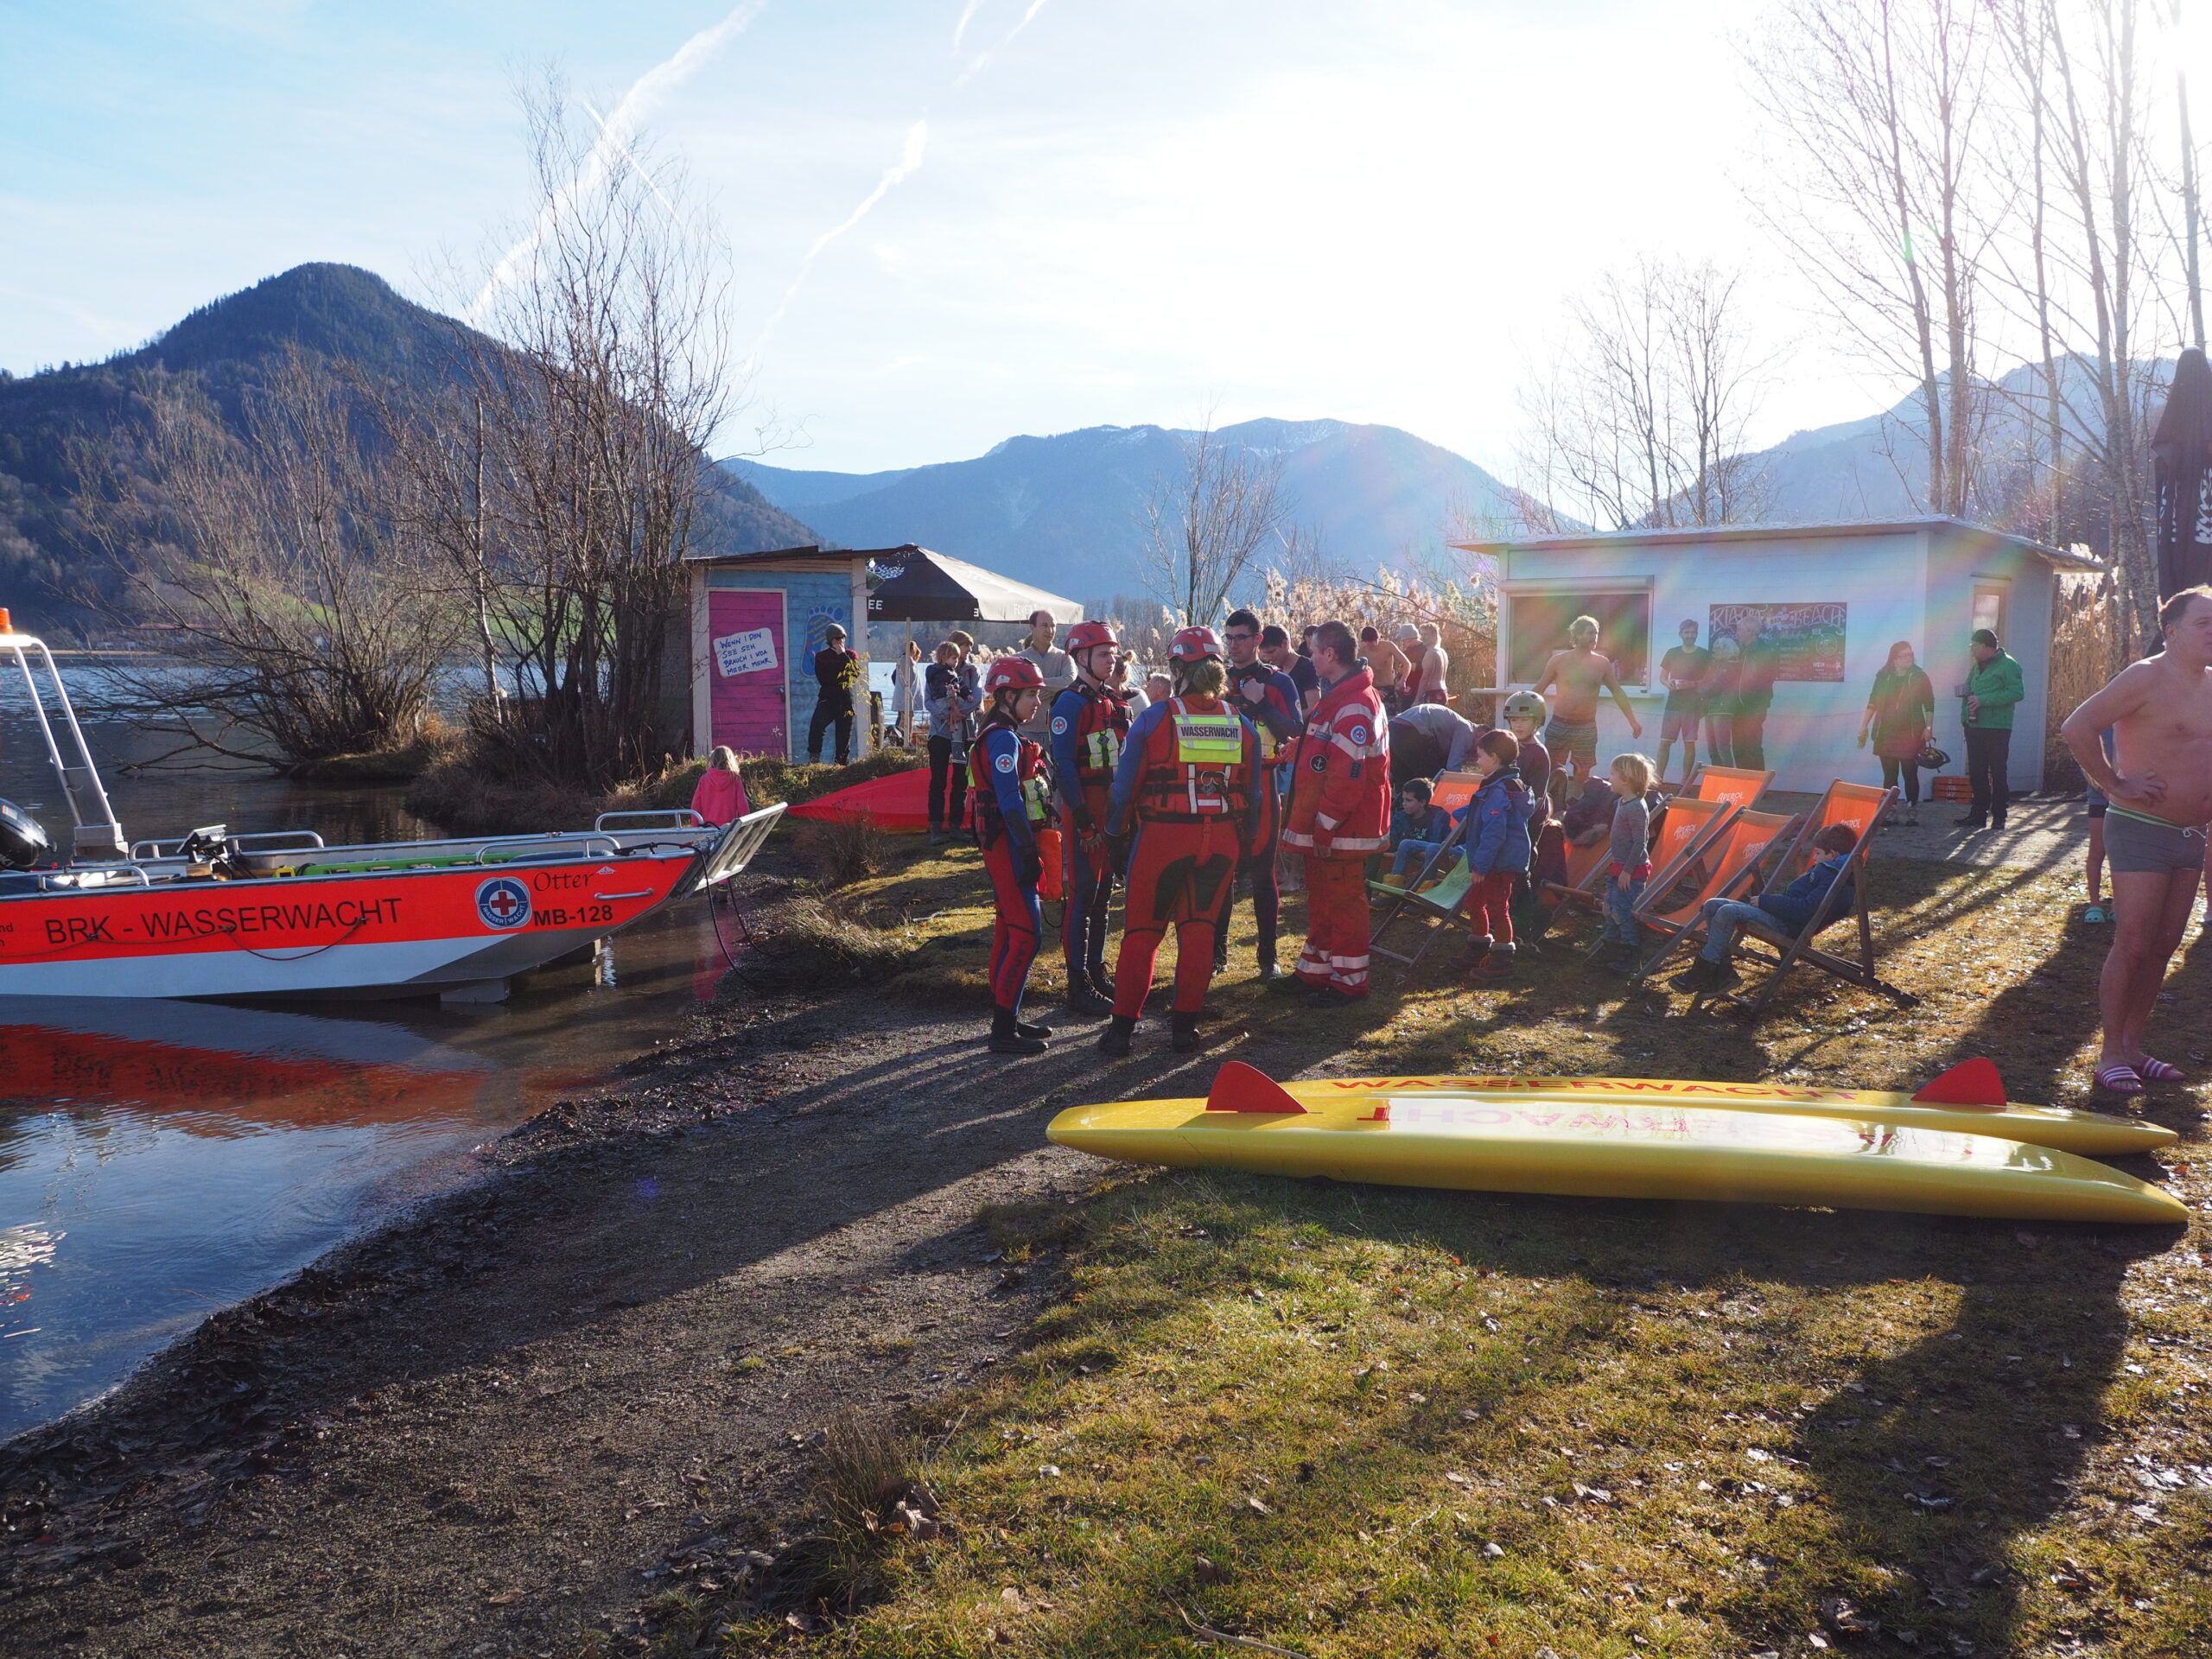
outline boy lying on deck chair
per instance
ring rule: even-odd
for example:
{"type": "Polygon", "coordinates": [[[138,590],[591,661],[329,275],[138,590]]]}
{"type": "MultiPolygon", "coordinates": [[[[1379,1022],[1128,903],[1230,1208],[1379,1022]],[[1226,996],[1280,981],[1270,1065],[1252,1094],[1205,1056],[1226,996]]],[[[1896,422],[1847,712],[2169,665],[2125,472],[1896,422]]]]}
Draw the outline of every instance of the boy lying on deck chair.
{"type": "MultiPolygon", "coordinates": [[[[1747,922],[1760,922],[1796,933],[1809,920],[1844,869],[1858,838],[1851,826],[1834,823],[1816,836],[1812,845],[1821,855],[1782,892],[1761,895],[1754,903],[1718,899],[1707,900],[1699,919],[1707,931],[1706,944],[1688,970],[1669,981],[1675,988],[1694,993],[1733,988],[1741,978],[1728,963],[1738,931],[1747,922]]],[[[1827,926],[1849,918],[1855,898],[1847,883],[1829,913],[1827,926]]]]}

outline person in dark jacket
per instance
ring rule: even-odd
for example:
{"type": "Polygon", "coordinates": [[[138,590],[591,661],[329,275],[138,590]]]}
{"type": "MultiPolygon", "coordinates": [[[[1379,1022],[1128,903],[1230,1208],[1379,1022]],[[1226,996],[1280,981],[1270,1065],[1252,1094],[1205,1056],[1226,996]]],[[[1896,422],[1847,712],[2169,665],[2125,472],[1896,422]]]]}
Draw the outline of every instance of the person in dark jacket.
{"type": "Polygon", "coordinates": [[[1737,931],[1746,921],[1762,921],[1795,933],[1804,927],[1840,880],[1843,882],[1827,914],[1827,925],[1850,915],[1855,897],[1850,882],[1841,877],[1857,842],[1857,832],[1847,824],[1834,824],[1820,832],[1813,844],[1820,856],[1780,893],[1764,894],[1754,904],[1726,899],[1708,899],[1700,912],[1708,937],[1697,961],[1670,982],[1677,988],[1691,992],[1729,988],[1741,981],[1728,962],[1737,931]]]}
{"type": "Polygon", "coordinates": [[[1519,746],[1512,733],[1491,729],[1478,739],[1474,766],[1484,779],[1465,811],[1463,841],[1471,880],[1466,898],[1471,935],[1460,966],[1482,978],[1502,978],[1511,973],[1516,951],[1514,921],[1509,906],[1517,882],[1524,877],[1531,861],[1529,824],[1535,810],[1530,791],[1516,765],[1519,746]]]}
{"type": "Polygon", "coordinates": [[[1918,760],[1932,734],[1935,709],[1934,690],[1926,673],[1916,665],[1911,644],[1902,639],[1892,645],[1887,663],[1877,675],[1857,740],[1860,747],[1866,747],[1871,731],[1874,753],[1880,761],[1884,787],[1897,787],[1902,780],[1906,824],[1916,824],[1920,795],[1918,760]]]}
{"type": "Polygon", "coordinates": [[[1747,612],[1738,626],[1740,654],[1734,691],[1734,712],[1731,725],[1731,747],[1734,766],[1753,770],[1764,770],[1764,731],[1773,702],[1775,684],[1782,666],[1778,644],[1764,632],[1761,616],[1755,610],[1747,612]]]}
{"type": "Polygon", "coordinates": [[[825,631],[826,645],[814,657],[813,671],[817,682],[817,698],[809,728],[809,762],[819,764],[824,733],[834,721],[836,728],[836,760],[839,765],[849,764],[855,720],[853,690],[861,676],[859,655],[847,647],[845,629],[833,622],[825,631]]]}
{"type": "Polygon", "coordinates": [[[982,699],[978,671],[965,660],[960,635],[942,641],[925,673],[924,695],[929,721],[929,841],[932,847],[948,842],[966,820],[969,752],[982,699]]]}

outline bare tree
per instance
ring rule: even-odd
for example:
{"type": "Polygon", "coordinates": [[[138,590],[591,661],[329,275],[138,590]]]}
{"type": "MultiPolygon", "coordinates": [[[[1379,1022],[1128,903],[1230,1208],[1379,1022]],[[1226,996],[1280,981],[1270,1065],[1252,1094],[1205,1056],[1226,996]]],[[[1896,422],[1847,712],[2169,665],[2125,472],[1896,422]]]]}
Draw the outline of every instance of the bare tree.
{"type": "Polygon", "coordinates": [[[121,613],[164,625],[172,654],[193,671],[189,708],[180,707],[174,683],[123,669],[125,697],[190,744],[251,759],[297,761],[401,747],[420,735],[435,677],[459,632],[433,563],[407,533],[408,480],[390,464],[391,435],[346,379],[293,347],[243,397],[242,434],[234,434],[194,387],[167,385],[151,392],[145,451],[154,480],[154,499],[129,494],[100,446],[79,454],[85,521],[126,582],[121,613]]]}
{"type": "Polygon", "coordinates": [[[1218,620],[1249,563],[1286,526],[1288,516],[1279,458],[1219,442],[1210,410],[1198,431],[1185,440],[1182,473],[1156,479],[1139,512],[1144,542],[1141,564],[1147,588],[1186,625],[1211,625],[1218,620]]]}
{"type": "Polygon", "coordinates": [[[1627,271],[1609,272],[1570,307],[1571,334],[1546,373],[1522,391],[1531,448],[1523,462],[1541,480],[1536,493],[1555,508],[1564,500],[1583,518],[1618,528],[1737,522],[1759,516],[1762,478],[1748,450],[1748,428],[1757,405],[1763,365],[1749,345],[1736,300],[1739,278],[1712,264],[1646,260],[1627,271]]]}
{"type": "Polygon", "coordinates": [[[644,141],[615,127],[584,122],[555,78],[524,93],[537,199],[529,232],[487,266],[456,343],[464,388],[440,439],[417,447],[429,530],[478,613],[478,651],[499,663],[523,695],[501,721],[481,722],[478,747],[487,762],[603,790],[651,767],[674,738],[664,677],[685,589],[681,557],[699,528],[706,444],[733,407],[732,370],[726,327],[729,258],[675,168],[657,164],[644,141]]]}
{"type": "Polygon", "coordinates": [[[1993,166],[1987,139],[1992,22],[1979,0],[1783,0],[1751,61],[1755,97],[1786,145],[1782,161],[1762,168],[1752,207],[1779,236],[1829,308],[1876,362],[1909,375],[1920,387],[1925,477],[1902,473],[1928,511],[1966,515],[1975,502],[1978,373],[1976,315],[1981,270],[2000,202],[2011,188],[1993,166]]]}

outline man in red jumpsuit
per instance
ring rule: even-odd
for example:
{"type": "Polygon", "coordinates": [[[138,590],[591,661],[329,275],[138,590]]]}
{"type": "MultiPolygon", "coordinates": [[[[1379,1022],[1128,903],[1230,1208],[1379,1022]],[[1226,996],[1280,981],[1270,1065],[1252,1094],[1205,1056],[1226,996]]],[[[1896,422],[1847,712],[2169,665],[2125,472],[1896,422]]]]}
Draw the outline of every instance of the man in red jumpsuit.
{"type": "Polygon", "coordinates": [[[1219,641],[1210,628],[1191,627],[1176,633],[1170,648],[1173,695],[1136,715],[1115,774],[1107,825],[1108,840],[1126,874],[1124,930],[1116,976],[1113,1018],[1098,1044],[1109,1057],[1126,1056],[1152,982],[1156,956],[1169,927],[1177,934],[1177,963],[1171,1018],[1172,1046],[1176,1052],[1195,1052],[1201,1046],[1197,1022],[1212,972],[1215,934],[1224,919],[1237,867],[1254,851],[1261,830],[1264,798],[1258,741],[1252,726],[1222,700],[1226,677],[1219,641]]]}
{"type": "Polygon", "coordinates": [[[1314,631],[1313,659],[1322,689],[1291,756],[1291,797],[1281,844],[1305,855],[1308,892],[1308,938],[1293,981],[1279,982],[1271,989],[1306,988],[1327,1001],[1354,1001],[1368,995],[1370,945],[1364,861],[1387,844],[1390,798],[1387,717],[1350,628],[1332,620],[1314,631]]]}
{"type": "Polygon", "coordinates": [[[1041,746],[1020,734],[1020,727],[1033,717],[1042,696],[1043,679],[1035,663],[1011,655],[993,662],[982,684],[985,702],[981,732],[969,755],[976,834],[991,882],[996,914],[988,974],[995,1014],[988,1046],[992,1052],[1019,1055],[1043,1052],[1050,1028],[1020,1019],[1021,1001],[1041,935],[1039,831],[1051,821],[1051,783],[1041,746]]]}
{"type": "Polygon", "coordinates": [[[1113,990],[1103,957],[1114,876],[1104,843],[1111,787],[1132,721],[1127,690],[1118,683],[1119,649],[1114,629],[1103,621],[1086,620],[1070,627],[1065,650],[1077,671],[1077,680],[1053,701],[1050,722],[1051,757],[1066,845],[1066,899],[1062,928],[1067,977],[1067,1006],[1076,1013],[1095,1016],[1111,1013],[1113,990]]]}

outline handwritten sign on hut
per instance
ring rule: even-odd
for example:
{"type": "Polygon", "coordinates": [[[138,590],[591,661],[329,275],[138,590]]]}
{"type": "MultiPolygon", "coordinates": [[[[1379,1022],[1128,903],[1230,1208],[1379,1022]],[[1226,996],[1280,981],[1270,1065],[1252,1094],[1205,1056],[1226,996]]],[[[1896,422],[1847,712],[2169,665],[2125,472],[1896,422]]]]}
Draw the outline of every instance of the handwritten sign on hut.
{"type": "Polygon", "coordinates": [[[773,671],[779,666],[773,629],[760,627],[715,639],[712,644],[717,671],[725,677],[755,672],[773,671]]]}
{"type": "Polygon", "coordinates": [[[1841,602],[1715,604],[1710,607],[1708,642],[1726,636],[1741,643],[1747,630],[1741,626],[1749,616],[1758,616],[1763,637],[1771,641],[1781,654],[1777,680],[1841,683],[1845,677],[1845,643],[1847,606],[1841,602]]]}

